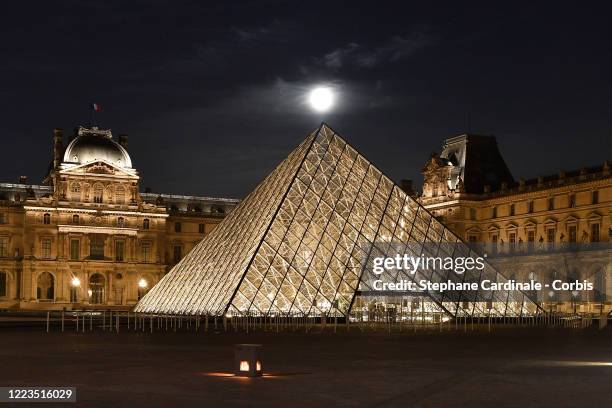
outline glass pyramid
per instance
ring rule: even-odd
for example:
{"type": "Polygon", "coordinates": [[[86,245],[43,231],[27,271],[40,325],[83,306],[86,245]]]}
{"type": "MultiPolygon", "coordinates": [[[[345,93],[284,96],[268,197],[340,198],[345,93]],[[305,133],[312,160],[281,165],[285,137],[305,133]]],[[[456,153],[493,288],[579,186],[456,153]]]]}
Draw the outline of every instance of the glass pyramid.
{"type": "MultiPolygon", "coordinates": [[[[135,312],[195,315],[265,315],[318,316],[322,313],[347,316],[354,304],[366,302],[375,278],[371,268],[373,258],[411,252],[434,256],[479,256],[326,125],[311,134],[206,237],[145,295],[136,307],[135,312]]],[[[521,291],[482,292],[478,291],[421,292],[438,310],[453,316],[517,316],[533,313],[538,307],[521,291]]],[[[507,280],[486,263],[484,270],[461,274],[444,270],[420,270],[414,274],[399,272],[395,278],[417,282],[423,278],[433,282],[479,282],[484,279],[502,283],[507,280]]]]}

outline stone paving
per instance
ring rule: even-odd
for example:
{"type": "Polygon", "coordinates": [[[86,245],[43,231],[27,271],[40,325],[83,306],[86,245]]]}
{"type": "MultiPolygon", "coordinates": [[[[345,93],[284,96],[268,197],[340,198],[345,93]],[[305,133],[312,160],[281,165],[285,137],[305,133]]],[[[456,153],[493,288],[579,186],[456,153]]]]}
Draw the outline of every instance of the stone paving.
{"type": "Polygon", "coordinates": [[[0,386],[48,385],[77,387],[77,406],[107,407],[114,406],[182,407],[272,406],[310,407],[331,406],[410,407],[500,407],[579,406],[602,407],[612,406],[612,336],[610,332],[531,329],[498,330],[491,334],[485,332],[401,333],[368,332],[308,333],[225,333],[163,332],[147,333],[121,332],[49,333],[36,329],[0,329],[0,386]],[[239,378],[231,376],[234,346],[238,343],[259,343],[264,345],[263,365],[267,375],[262,378],[239,378]]]}

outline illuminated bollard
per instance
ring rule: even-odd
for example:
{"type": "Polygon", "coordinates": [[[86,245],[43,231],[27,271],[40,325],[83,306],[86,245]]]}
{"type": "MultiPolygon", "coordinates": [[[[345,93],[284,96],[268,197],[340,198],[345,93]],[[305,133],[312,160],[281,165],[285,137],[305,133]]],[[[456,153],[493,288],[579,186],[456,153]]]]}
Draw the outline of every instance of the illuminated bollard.
{"type": "Polygon", "coordinates": [[[235,356],[234,371],[236,376],[253,377],[263,376],[263,370],[261,357],[262,353],[262,346],[259,344],[237,344],[235,350],[235,356]]]}

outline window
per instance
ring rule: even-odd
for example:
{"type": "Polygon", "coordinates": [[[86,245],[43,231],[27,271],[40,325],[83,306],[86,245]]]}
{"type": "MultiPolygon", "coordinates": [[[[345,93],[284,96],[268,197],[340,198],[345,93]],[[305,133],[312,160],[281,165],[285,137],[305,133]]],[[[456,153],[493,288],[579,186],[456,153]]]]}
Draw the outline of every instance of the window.
{"type": "Polygon", "coordinates": [[[70,259],[73,260],[79,260],[80,258],[80,240],[78,239],[71,239],[70,242],[70,259]]]}
{"type": "Polygon", "coordinates": [[[574,208],[576,204],[576,198],[575,194],[570,194],[569,197],[569,206],[570,208],[574,208]]]}
{"type": "Polygon", "coordinates": [[[41,256],[43,259],[47,259],[51,258],[51,239],[49,238],[45,238],[41,239],[41,256]]]}
{"type": "Polygon", "coordinates": [[[4,297],[7,296],[7,274],[3,272],[0,272],[0,297],[4,297]]]}
{"type": "Polygon", "coordinates": [[[509,210],[509,212],[510,216],[514,216],[515,214],[515,205],[513,204],[511,204],[509,210]]]}
{"type": "Polygon", "coordinates": [[[548,199],[548,210],[550,211],[554,210],[554,197],[552,197],[548,199]]]}
{"type": "Polygon", "coordinates": [[[498,236],[497,234],[493,234],[491,238],[492,248],[491,248],[493,253],[497,253],[498,247],[498,236]]]}
{"type": "Polygon", "coordinates": [[[0,224],[6,224],[7,222],[7,217],[5,213],[4,212],[0,212],[0,224]]]}
{"type": "Polygon", "coordinates": [[[142,261],[145,262],[150,262],[151,250],[151,243],[149,242],[143,242],[142,245],[142,261]]]}
{"type": "Polygon", "coordinates": [[[73,183],[71,186],[70,190],[71,194],[71,200],[74,201],[80,201],[81,197],[81,187],[79,183],[73,183]]]}
{"type": "Polygon", "coordinates": [[[73,215],[72,218],[72,222],[73,224],[77,224],[78,226],[79,222],[79,215],[73,215]]]}
{"type": "Polygon", "coordinates": [[[182,256],[182,247],[179,245],[175,245],[173,249],[174,261],[174,263],[178,263],[181,260],[182,256]]]}
{"type": "Polygon", "coordinates": [[[535,243],[535,231],[533,230],[529,230],[527,233],[528,248],[530,251],[533,250],[535,243]]]}
{"type": "Polygon", "coordinates": [[[470,220],[476,220],[476,209],[474,208],[470,208],[469,210],[469,214],[470,220]]]}
{"type": "Polygon", "coordinates": [[[599,196],[598,191],[593,191],[592,194],[592,204],[598,204],[599,202],[599,196]]]}
{"type": "Polygon", "coordinates": [[[50,224],[51,217],[50,214],[46,213],[43,216],[43,224],[48,225],[50,224]]]}
{"type": "Polygon", "coordinates": [[[143,228],[144,230],[148,230],[150,227],[150,223],[149,219],[146,219],[146,217],[143,221],[143,228]]]}
{"type": "Polygon", "coordinates": [[[516,233],[512,232],[510,233],[509,234],[509,248],[511,252],[514,252],[516,248],[516,233]]]}
{"type": "Polygon", "coordinates": [[[71,285],[70,290],[70,302],[73,303],[77,303],[78,301],[78,287],[76,286],[71,285]]]}
{"type": "Polygon", "coordinates": [[[8,255],[8,237],[4,237],[0,236],[0,257],[7,257],[8,255]]]}
{"type": "Polygon", "coordinates": [[[125,219],[122,217],[118,217],[117,220],[117,226],[121,228],[125,227],[125,219]]]}
{"type": "Polygon", "coordinates": [[[125,190],[123,186],[117,186],[115,193],[115,202],[118,204],[124,204],[125,202],[125,190]]]}
{"type": "Polygon", "coordinates": [[[104,190],[102,184],[97,184],[94,186],[93,199],[94,203],[102,203],[103,201],[103,192],[104,190]]]}
{"type": "Polygon", "coordinates": [[[599,242],[600,240],[600,224],[596,223],[592,223],[594,224],[591,224],[591,242],[599,242]]]}
{"type": "Polygon", "coordinates": [[[534,203],[533,201],[529,201],[528,204],[528,213],[532,213],[534,210],[534,203]]]}
{"type": "Polygon", "coordinates": [[[572,243],[576,243],[577,241],[577,227],[576,225],[572,225],[568,227],[569,238],[569,242],[572,243]]]}
{"type": "Polygon", "coordinates": [[[124,253],[125,245],[124,241],[116,241],[115,246],[115,261],[120,262],[124,261],[124,253]]]}
{"type": "Polygon", "coordinates": [[[100,260],[104,259],[105,255],[105,239],[103,235],[94,235],[90,237],[90,258],[93,259],[100,260]]]}
{"type": "Polygon", "coordinates": [[[495,205],[492,209],[492,218],[497,218],[497,208],[495,205]]]}
{"type": "Polygon", "coordinates": [[[550,228],[548,229],[547,230],[547,241],[550,247],[552,247],[554,246],[555,238],[555,230],[554,228],[550,228]]]}
{"type": "Polygon", "coordinates": [[[180,233],[182,230],[182,226],[180,222],[176,222],[174,228],[175,226],[175,232],[180,233]]]}
{"type": "Polygon", "coordinates": [[[199,224],[198,230],[200,234],[204,234],[205,232],[205,224],[199,224]]]}

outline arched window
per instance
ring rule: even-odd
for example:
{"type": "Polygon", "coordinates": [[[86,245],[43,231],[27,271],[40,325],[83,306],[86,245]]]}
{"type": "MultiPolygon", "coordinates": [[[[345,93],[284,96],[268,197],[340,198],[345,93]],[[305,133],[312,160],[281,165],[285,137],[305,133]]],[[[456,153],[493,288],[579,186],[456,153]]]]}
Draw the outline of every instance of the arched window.
{"type": "Polygon", "coordinates": [[[104,189],[102,184],[97,184],[94,186],[93,199],[94,203],[102,203],[103,201],[103,195],[104,189]]]}
{"type": "Polygon", "coordinates": [[[50,224],[51,217],[50,214],[46,213],[43,216],[43,224],[48,225],[50,224]]]}
{"type": "Polygon", "coordinates": [[[38,276],[37,283],[37,299],[42,300],[54,300],[54,279],[53,275],[48,272],[43,272],[38,276]]]}
{"type": "Polygon", "coordinates": [[[80,184],[75,182],[71,184],[70,190],[71,196],[71,200],[76,201],[80,201],[81,199],[81,186],[80,184]]]}
{"type": "Polygon", "coordinates": [[[120,227],[125,227],[125,219],[122,217],[118,217],[117,220],[117,226],[120,227]]]}
{"type": "Polygon", "coordinates": [[[115,202],[118,204],[124,204],[125,202],[125,190],[123,186],[118,186],[116,187],[115,196],[115,202]]]}
{"type": "Polygon", "coordinates": [[[72,216],[72,223],[78,225],[80,220],[78,214],[77,216],[76,214],[72,216]]]}
{"type": "Polygon", "coordinates": [[[145,218],[143,221],[143,229],[148,230],[150,227],[150,223],[149,219],[145,218]]]}

